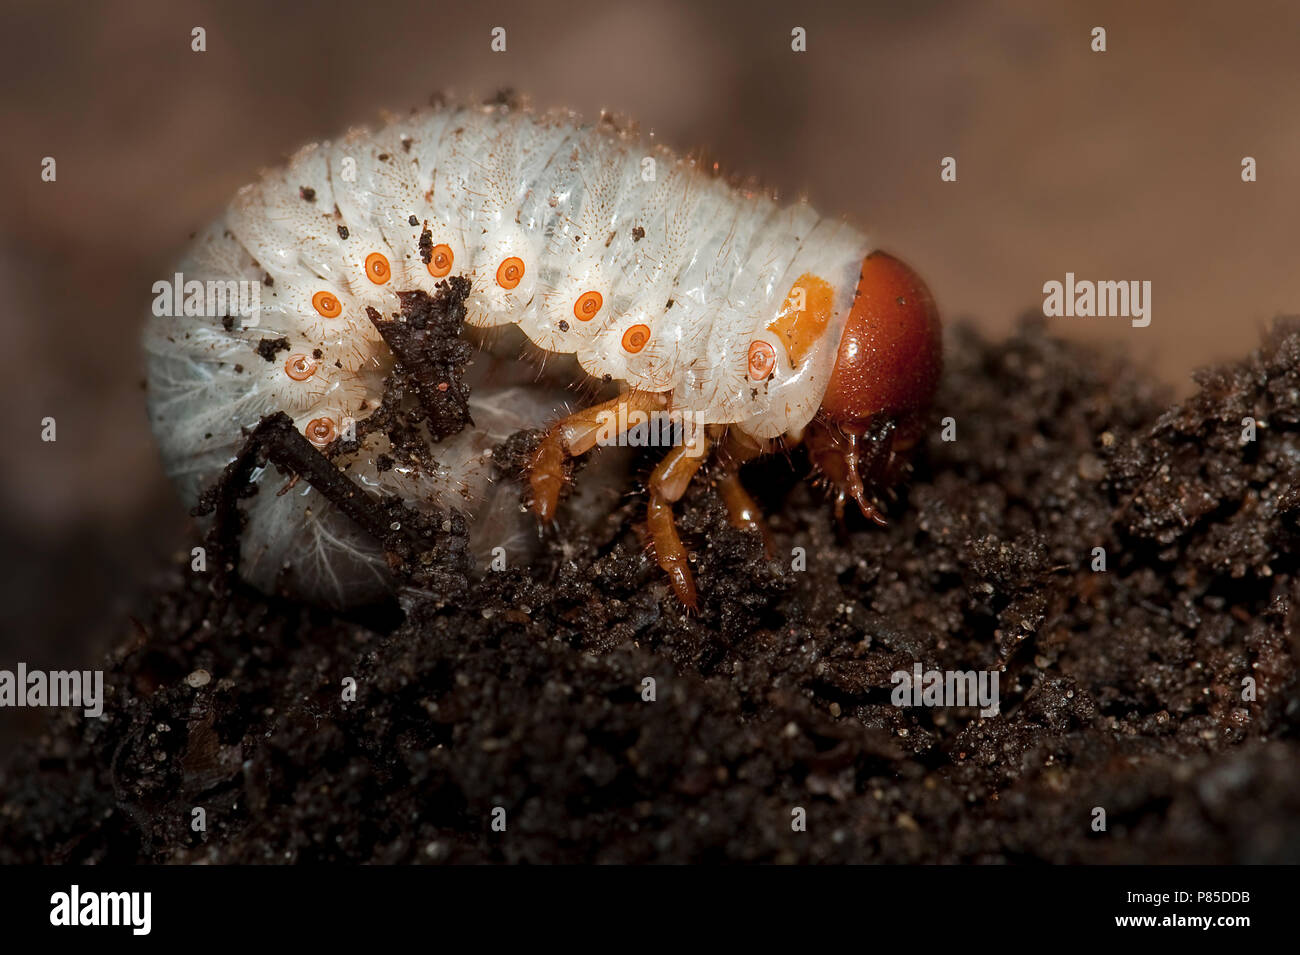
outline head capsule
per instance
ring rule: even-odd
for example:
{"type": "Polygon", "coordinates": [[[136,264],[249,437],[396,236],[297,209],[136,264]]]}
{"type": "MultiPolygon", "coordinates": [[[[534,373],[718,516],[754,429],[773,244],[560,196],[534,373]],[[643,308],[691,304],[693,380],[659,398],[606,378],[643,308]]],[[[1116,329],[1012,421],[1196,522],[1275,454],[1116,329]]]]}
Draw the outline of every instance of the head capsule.
{"type": "Polygon", "coordinates": [[[927,287],[911,268],[893,256],[877,250],[864,259],[852,306],[843,330],[830,379],[817,414],[808,431],[807,439],[813,462],[838,490],[837,511],[842,511],[845,498],[853,498],[867,517],[884,523],[864,492],[863,479],[882,486],[892,483],[921,434],[942,367],[942,334],[937,308],[927,287]]]}

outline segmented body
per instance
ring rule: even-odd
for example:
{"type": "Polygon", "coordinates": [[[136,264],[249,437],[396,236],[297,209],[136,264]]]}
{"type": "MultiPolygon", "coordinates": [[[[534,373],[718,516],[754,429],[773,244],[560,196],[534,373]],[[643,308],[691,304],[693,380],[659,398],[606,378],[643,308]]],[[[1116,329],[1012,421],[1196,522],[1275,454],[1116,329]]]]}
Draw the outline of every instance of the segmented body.
{"type": "MultiPolygon", "coordinates": [[[[152,413],[169,471],[191,501],[228,461],[241,432],[267,413],[283,409],[312,443],[322,448],[375,408],[392,358],[368,313],[396,315],[399,291],[433,291],[450,274],[469,277],[468,323],[481,328],[513,324],[544,351],[574,355],[585,374],[639,391],[665,393],[669,408],[692,415],[699,424],[729,424],[758,439],[800,434],[819,408],[868,244],[860,233],[801,204],[782,207],[770,198],[735,189],[711,171],[607,124],[580,126],[571,119],[486,107],[435,110],[299,151],[287,164],[240,191],[224,215],[198,236],[180,269],[186,280],[260,282],[260,309],[235,321],[215,315],[154,317],[147,332],[152,413]],[[283,338],[271,361],[257,357],[260,343],[283,338]]],[[[411,466],[382,471],[373,462],[385,449],[378,439],[349,464],[356,479],[377,489],[442,501],[467,482],[456,472],[433,476],[411,466]]],[[[376,560],[351,534],[336,524],[312,530],[322,551],[347,551],[369,566],[376,560]]],[[[304,511],[319,525],[330,509],[304,489],[291,504],[263,495],[256,507],[279,508],[285,521],[304,511]]],[[[249,547],[268,551],[268,572],[288,557],[268,533],[249,547]]],[[[333,588],[343,593],[349,569],[322,555],[333,588]]]]}

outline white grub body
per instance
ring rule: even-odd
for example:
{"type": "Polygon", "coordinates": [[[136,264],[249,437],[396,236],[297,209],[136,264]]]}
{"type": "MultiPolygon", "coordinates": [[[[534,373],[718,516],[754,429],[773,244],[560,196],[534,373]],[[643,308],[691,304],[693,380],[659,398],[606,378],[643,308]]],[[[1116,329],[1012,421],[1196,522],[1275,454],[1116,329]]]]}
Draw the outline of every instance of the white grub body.
{"type": "MultiPolygon", "coordinates": [[[[242,444],[241,431],[277,410],[289,413],[300,431],[325,418],[339,429],[375,410],[394,359],[366,314],[368,306],[387,317],[400,311],[397,292],[422,290],[432,295],[446,274],[469,277],[468,323],[482,328],[513,324],[546,352],[574,355],[582,371],[602,382],[670,394],[669,407],[700,424],[729,424],[759,439],[800,434],[821,403],[863,259],[872,249],[862,234],[801,204],[781,208],[773,199],[737,190],[710,172],[607,123],[582,127],[570,116],[536,115],[502,107],[430,109],[389,125],[302,149],[287,164],[240,191],[222,217],[198,235],[178,269],[186,280],[260,282],[260,309],[233,320],[215,315],[153,316],[146,330],[150,414],[167,469],[189,504],[218,477],[242,444]],[[819,276],[834,292],[829,320],[814,346],[793,359],[771,326],[802,276],[819,276]],[[769,374],[756,381],[748,357],[755,341],[768,341],[776,360],[769,374]],[[261,341],[285,337],[290,347],[268,362],[255,351],[261,341]],[[285,366],[294,355],[312,372],[300,381],[285,366]]],[[[342,606],[374,598],[391,584],[378,546],[305,485],[277,498],[282,481],[272,470],[246,508],[240,573],[265,588],[277,578],[306,597],[342,606]]],[[[374,461],[388,449],[383,435],[368,436],[360,453],[338,460],[354,481],[419,502],[477,510],[489,495],[490,448],[516,429],[545,426],[561,408],[560,393],[521,374],[514,386],[471,384],[472,428],[433,447],[436,474],[406,464],[380,473],[374,461]]]]}

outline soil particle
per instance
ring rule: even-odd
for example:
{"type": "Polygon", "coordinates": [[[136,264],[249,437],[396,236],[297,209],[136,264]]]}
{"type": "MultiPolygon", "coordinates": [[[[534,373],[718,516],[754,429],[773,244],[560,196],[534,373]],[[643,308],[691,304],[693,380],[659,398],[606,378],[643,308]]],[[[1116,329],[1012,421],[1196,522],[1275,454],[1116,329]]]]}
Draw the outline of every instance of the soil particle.
{"type": "Polygon", "coordinates": [[[456,433],[472,422],[469,413],[469,390],[461,375],[474,350],[460,335],[470,283],[460,276],[439,283],[434,297],[420,291],[398,293],[402,311],[396,316],[387,318],[371,307],[366,312],[396,357],[396,367],[386,381],[380,408],[359,425],[358,435],[383,427],[397,448],[410,449],[422,459],[425,455],[415,447],[424,444],[422,434],[435,442],[456,433]]]}
{"type": "MultiPolygon", "coordinates": [[[[707,467],[676,508],[702,593],[700,614],[683,614],[639,538],[643,491],[581,533],[558,526],[531,565],[471,580],[456,553],[438,553],[397,605],[339,616],[236,589],[221,595],[179,561],[122,630],[106,670],[104,719],[58,714],[45,737],[19,751],[0,775],[0,862],[856,861],[861,862],[1300,862],[1300,694],[1298,688],[1300,485],[1300,327],[1283,323],[1249,359],[1201,374],[1195,396],[1175,406],[1122,359],[1055,341],[1034,321],[1003,342],[954,328],[935,418],[953,417],[957,440],[945,441],[936,426],[881,530],[852,515],[838,528],[798,452],[753,463],[743,476],[770,516],[777,550],[730,526],[707,467]],[[1001,710],[893,706],[891,673],[923,669],[998,671],[1001,710]],[[207,809],[208,832],[190,830],[193,806],[207,809]],[[795,808],[807,811],[807,832],[791,831],[795,808]],[[505,809],[507,832],[491,831],[494,808],[505,809]],[[1106,810],[1107,831],[1092,831],[1096,807],[1106,810]]],[[[404,301],[403,346],[415,351],[450,320],[447,302],[404,301]]],[[[447,355],[409,359],[397,348],[400,366],[448,373],[449,390],[420,396],[453,403],[430,421],[458,422],[456,364],[447,355]]],[[[494,460],[505,481],[519,473],[539,434],[527,431],[498,447],[494,460]]]]}
{"type": "Polygon", "coordinates": [[[284,337],[273,339],[265,338],[260,340],[256,348],[257,354],[268,362],[273,362],[278,351],[284,350],[287,351],[290,347],[288,339],[284,337]]]}

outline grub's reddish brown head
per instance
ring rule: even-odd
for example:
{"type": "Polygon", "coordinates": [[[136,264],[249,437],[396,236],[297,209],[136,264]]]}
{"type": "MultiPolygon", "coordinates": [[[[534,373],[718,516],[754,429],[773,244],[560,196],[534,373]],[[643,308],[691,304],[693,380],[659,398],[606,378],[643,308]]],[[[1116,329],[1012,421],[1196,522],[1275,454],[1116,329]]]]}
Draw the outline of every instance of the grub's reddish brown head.
{"type": "Polygon", "coordinates": [[[872,485],[888,485],[896,479],[910,450],[921,435],[942,367],[942,335],[938,312],[928,288],[911,268],[886,252],[874,252],[864,258],[855,297],[843,331],[829,385],[807,438],[813,461],[838,492],[837,511],[841,513],[845,499],[854,499],[868,518],[884,523],[864,492],[863,480],[872,485]]]}

